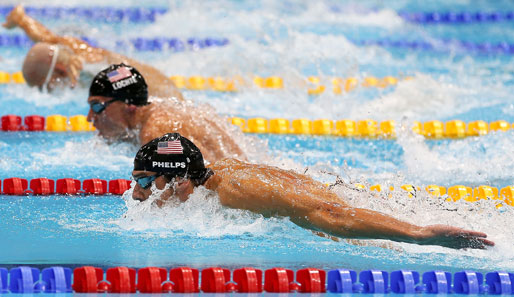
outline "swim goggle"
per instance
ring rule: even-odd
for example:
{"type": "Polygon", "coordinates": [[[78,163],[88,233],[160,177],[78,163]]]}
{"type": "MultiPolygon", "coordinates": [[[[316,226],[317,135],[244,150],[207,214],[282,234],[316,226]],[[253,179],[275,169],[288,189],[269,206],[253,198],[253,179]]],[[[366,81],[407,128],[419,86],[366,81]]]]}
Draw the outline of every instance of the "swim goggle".
{"type": "Polygon", "coordinates": [[[134,180],[144,189],[146,189],[150,187],[153,181],[155,181],[158,177],[162,175],[166,176],[171,179],[172,178],[176,176],[172,176],[164,174],[165,173],[161,173],[155,175],[139,177],[133,177],[134,180]]]}
{"type": "Polygon", "coordinates": [[[137,177],[133,177],[136,182],[144,189],[146,189],[150,187],[153,181],[155,181],[158,176],[161,176],[159,175],[150,175],[152,176],[137,177]]]}
{"type": "Polygon", "coordinates": [[[118,101],[119,100],[115,98],[105,102],[102,102],[94,101],[90,103],[90,107],[93,112],[97,114],[99,114],[103,112],[109,105],[116,101],[118,101]]]}
{"type": "Polygon", "coordinates": [[[53,50],[53,54],[51,64],[44,82],[41,87],[44,88],[48,89],[48,85],[53,75],[57,61],[59,53],[59,46],[55,45],[53,45],[49,47],[53,50]]]}

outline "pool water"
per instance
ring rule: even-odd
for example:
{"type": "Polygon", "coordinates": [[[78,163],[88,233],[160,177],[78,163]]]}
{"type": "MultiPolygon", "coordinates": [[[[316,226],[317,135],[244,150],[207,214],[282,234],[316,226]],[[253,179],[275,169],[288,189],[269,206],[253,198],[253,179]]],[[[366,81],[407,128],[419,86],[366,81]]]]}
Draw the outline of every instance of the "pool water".
{"type": "MultiPolygon", "coordinates": [[[[506,54],[482,54],[444,45],[434,50],[400,48],[361,44],[356,41],[415,40],[439,44],[448,39],[458,41],[514,43],[513,21],[453,25],[449,24],[422,25],[404,20],[399,13],[409,12],[512,11],[514,6],[510,1],[480,2],[469,6],[460,1],[327,1],[308,1],[159,1],[151,5],[168,10],[153,22],[111,24],[80,19],[42,19],[53,31],[96,39],[100,46],[119,51],[155,66],[168,75],[242,77],[250,82],[254,75],[284,77],[285,88],[280,90],[264,90],[251,85],[233,93],[184,90],[184,96],[200,104],[208,103],[224,116],[281,118],[394,120],[406,127],[395,140],[374,140],[327,137],[260,135],[237,136],[242,143],[256,143],[250,149],[252,161],[307,172],[323,182],[333,182],[337,174],[348,184],[355,183],[393,185],[411,184],[423,187],[430,184],[504,187],[514,184],[514,140],[512,131],[492,133],[485,136],[458,140],[428,141],[410,132],[409,126],[413,121],[454,120],[514,121],[514,105],[511,98],[514,86],[512,55],[506,54]],[[227,46],[180,51],[139,51],[132,47],[118,48],[115,42],[140,37],[214,37],[228,38],[227,46]],[[413,77],[387,89],[358,87],[352,92],[337,95],[327,91],[318,96],[308,96],[304,80],[308,76],[319,76],[327,85],[332,77],[413,77]]],[[[413,200],[397,190],[390,195],[358,191],[345,184],[334,189],[351,204],[383,212],[416,224],[448,224],[486,232],[497,245],[486,250],[454,250],[438,247],[365,240],[358,245],[321,238],[293,224],[286,218],[267,218],[244,211],[223,208],[212,194],[201,188],[184,204],[156,209],[147,204],[130,201],[130,191],[123,196],[0,196],[0,239],[0,267],[27,264],[46,267],[55,264],[72,266],[89,265],[104,267],[119,265],[135,267],[153,266],[170,267],[185,265],[200,268],[214,266],[233,268],[253,266],[263,269],[278,266],[296,269],[305,267],[396,270],[401,269],[458,271],[464,269],[483,271],[514,270],[513,243],[513,210],[509,205],[497,209],[495,201],[449,203],[420,192],[413,200]]],[[[0,179],[19,177],[129,179],[136,147],[129,144],[108,145],[93,133],[3,132],[0,136],[0,179]]],[[[75,115],[87,113],[87,86],[52,94],[43,94],[24,85],[0,85],[0,108],[3,114],[75,115]]],[[[28,47],[0,47],[0,70],[10,72],[19,70],[28,47]]],[[[27,2],[34,6],[83,6],[82,1],[27,2]]],[[[20,30],[10,31],[0,28],[0,34],[21,34],[20,30]]],[[[103,6],[105,1],[91,0],[88,5],[103,6]]],[[[126,1],[123,5],[138,6],[138,1],[126,1]]]]}

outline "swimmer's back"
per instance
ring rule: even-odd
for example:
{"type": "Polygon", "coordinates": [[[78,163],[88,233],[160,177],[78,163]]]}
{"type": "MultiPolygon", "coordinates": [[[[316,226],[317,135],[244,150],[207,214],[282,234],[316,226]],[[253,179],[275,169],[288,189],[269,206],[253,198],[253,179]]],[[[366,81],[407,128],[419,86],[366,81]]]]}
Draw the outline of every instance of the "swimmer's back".
{"type": "Polygon", "coordinates": [[[143,124],[140,137],[141,143],[145,143],[165,133],[172,133],[177,132],[194,142],[202,152],[204,158],[209,162],[214,162],[229,157],[234,157],[242,159],[246,158],[241,148],[234,138],[226,120],[216,114],[216,113],[211,107],[194,105],[190,102],[181,102],[176,100],[172,100],[157,98],[153,98],[149,112],[148,120],[143,124]]]}
{"type": "Polygon", "coordinates": [[[289,170],[285,170],[272,166],[252,164],[233,159],[225,159],[214,163],[211,167],[215,173],[215,178],[219,183],[216,189],[220,197],[220,201],[223,205],[235,208],[241,208],[267,215],[293,216],[300,216],[318,208],[331,205],[342,206],[346,205],[341,198],[331,191],[324,185],[308,176],[289,170]]]}

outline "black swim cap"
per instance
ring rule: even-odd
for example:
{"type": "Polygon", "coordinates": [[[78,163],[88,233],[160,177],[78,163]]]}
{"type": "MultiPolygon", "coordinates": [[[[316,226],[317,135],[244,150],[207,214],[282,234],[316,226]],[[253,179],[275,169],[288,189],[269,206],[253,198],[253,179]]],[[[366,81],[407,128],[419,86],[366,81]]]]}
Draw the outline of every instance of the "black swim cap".
{"type": "Polygon", "coordinates": [[[183,177],[191,179],[197,185],[203,184],[214,172],[210,169],[205,167],[202,154],[197,146],[193,144],[190,140],[182,136],[178,133],[169,133],[157,138],[156,138],[144,145],[139,149],[134,160],[134,170],[148,171],[152,172],[161,173],[171,178],[176,177],[183,177]]]}
{"type": "Polygon", "coordinates": [[[136,106],[146,105],[148,101],[148,90],[147,85],[142,75],[134,68],[123,63],[121,64],[114,64],[98,73],[94,78],[90,87],[89,96],[98,96],[111,97],[123,101],[128,104],[138,105],[136,106]]]}

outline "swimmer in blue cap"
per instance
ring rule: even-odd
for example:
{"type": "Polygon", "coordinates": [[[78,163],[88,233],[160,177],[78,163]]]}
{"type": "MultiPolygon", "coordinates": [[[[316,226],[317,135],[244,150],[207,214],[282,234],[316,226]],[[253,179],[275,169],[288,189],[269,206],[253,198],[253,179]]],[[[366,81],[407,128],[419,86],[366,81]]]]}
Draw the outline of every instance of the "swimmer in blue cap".
{"type": "Polygon", "coordinates": [[[486,239],[487,234],[444,225],[417,226],[378,212],[365,209],[352,207],[346,204],[343,199],[324,185],[308,176],[270,166],[251,164],[233,159],[225,159],[217,162],[208,167],[203,164],[202,152],[191,141],[177,133],[170,133],[153,140],[142,146],[136,155],[132,174],[137,183],[133,190],[133,199],[143,201],[149,198],[152,193],[152,184],[161,192],[155,203],[160,206],[171,200],[186,201],[195,188],[201,186],[217,193],[221,204],[227,207],[247,210],[267,216],[289,217],[291,221],[300,226],[312,230],[343,238],[356,238],[383,239],[427,245],[438,245],[453,248],[476,248],[483,249],[495,243],[486,239]]]}
{"type": "Polygon", "coordinates": [[[17,6],[8,15],[3,26],[9,29],[19,27],[36,43],[28,52],[23,64],[22,71],[24,78],[29,86],[36,86],[42,90],[50,91],[54,89],[69,86],[73,87],[80,83],[79,76],[84,78],[82,84],[87,87],[92,77],[100,70],[113,63],[125,63],[135,66],[144,75],[148,85],[148,91],[150,95],[165,98],[173,97],[182,100],[182,96],[171,79],[152,66],[146,65],[129,58],[104,49],[95,47],[77,38],[66,36],[59,36],[26,14],[22,6],[17,6]]]}
{"type": "Polygon", "coordinates": [[[218,116],[214,111],[207,107],[194,105],[190,101],[170,100],[163,100],[156,98],[152,101],[148,100],[148,89],[145,79],[137,69],[125,64],[114,64],[98,73],[94,78],[90,88],[88,101],[90,108],[87,119],[94,124],[100,135],[110,141],[118,141],[122,140],[137,143],[145,143],[156,137],[168,132],[178,132],[195,141],[200,148],[207,153],[205,157],[212,162],[228,157],[233,157],[245,159],[245,154],[233,136],[237,133],[226,120],[218,116]]]}

